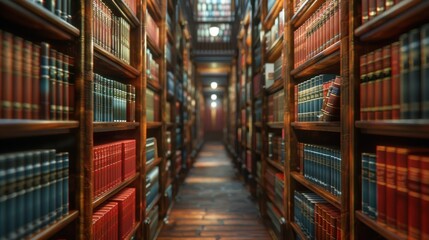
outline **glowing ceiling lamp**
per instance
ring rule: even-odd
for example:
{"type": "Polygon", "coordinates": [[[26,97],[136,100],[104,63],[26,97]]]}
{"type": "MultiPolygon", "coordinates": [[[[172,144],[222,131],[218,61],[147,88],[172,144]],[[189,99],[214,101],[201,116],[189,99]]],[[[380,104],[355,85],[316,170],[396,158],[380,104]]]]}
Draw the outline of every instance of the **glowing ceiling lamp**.
{"type": "Polygon", "coordinates": [[[216,94],[212,94],[211,97],[212,100],[216,100],[217,99],[217,95],[216,94]]]}
{"type": "Polygon", "coordinates": [[[211,108],[216,108],[217,106],[217,102],[216,101],[212,101],[211,104],[211,108]]]}
{"type": "Polygon", "coordinates": [[[210,85],[212,89],[216,89],[218,85],[217,82],[211,82],[211,84],[210,85]]]}
{"type": "Polygon", "coordinates": [[[209,32],[212,37],[214,37],[218,36],[220,29],[218,26],[212,26],[209,28],[209,32]]]}

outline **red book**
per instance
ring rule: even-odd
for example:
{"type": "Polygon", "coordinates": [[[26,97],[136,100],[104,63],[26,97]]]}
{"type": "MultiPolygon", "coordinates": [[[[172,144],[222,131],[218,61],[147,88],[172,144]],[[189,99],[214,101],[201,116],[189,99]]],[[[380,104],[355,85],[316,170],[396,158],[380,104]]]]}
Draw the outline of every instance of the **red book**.
{"type": "Polygon", "coordinates": [[[377,0],[369,0],[369,20],[373,19],[377,14],[377,0]]]}
{"type": "Polygon", "coordinates": [[[13,111],[13,119],[23,119],[23,110],[22,106],[23,100],[23,74],[22,76],[23,68],[22,50],[23,48],[23,39],[14,35],[13,39],[12,62],[12,97],[13,105],[12,103],[13,111]]]}
{"type": "Polygon", "coordinates": [[[41,63],[40,58],[40,46],[33,44],[32,47],[32,75],[31,73],[32,81],[32,93],[31,100],[32,100],[31,104],[32,114],[31,113],[32,119],[40,119],[39,113],[40,103],[40,71],[41,73],[40,67],[41,63]]]}
{"type": "Polygon", "coordinates": [[[421,210],[421,181],[422,177],[421,164],[421,158],[417,155],[408,155],[408,173],[407,177],[408,195],[408,237],[411,239],[420,239],[421,233],[421,218],[422,214],[421,210]]]}
{"type": "Polygon", "coordinates": [[[382,90],[383,94],[382,98],[383,118],[384,119],[391,119],[392,117],[392,111],[391,107],[392,103],[391,76],[391,47],[390,45],[383,47],[383,54],[382,52],[383,58],[383,75],[384,77],[382,83],[382,90]]]}
{"type": "MultiPolygon", "coordinates": [[[[409,149],[403,148],[397,148],[396,169],[396,184],[397,188],[396,197],[396,226],[400,231],[407,232],[407,226],[408,218],[407,214],[408,210],[407,208],[408,204],[407,197],[408,199],[407,178],[407,165],[408,155],[409,149]]],[[[390,201],[389,197],[387,201],[390,201]]]]}
{"type": "Polygon", "coordinates": [[[383,118],[383,92],[382,83],[383,77],[382,79],[383,67],[383,62],[382,49],[377,49],[374,53],[374,68],[375,72],[374,93],[374,114],[375,120],[382,120],[383,118]]]}
{"type": "Polygon", "coordinates": [[[380,15],[383,11],[384,13],[385,7],[385,1],[387,0],[377,0],[377,4],[376,9],[377,13],[375,14],[380,15]]]}
{"type": "Polygon", "coordinates": [[[375,75],[374,54],[374,52],[371,52],[367,54],[367,73],[368,77],[367,90],[367,95],[366,106],[368,111],[367,114],[367,120],[374,120],[375,118],[374,114],[375,100],[375,95],[374,97],[375,91],[375,81],[374,83],[375,75]]]}
{"type": "Polygon", "coordinates": [[[23,57],[23,73],[22,71],[23,79],[22,93],[23,97],[23,118],[26,119],[32,119],[32,92],[33,90],[31,73],[32,75],[32,43],[28,41],[24,41],[22,59],[23,57]]]}
{"type": "Polygon", "coordinates": [[[364,120],[363,121],[368,119],[367,106],[367,88],[368,84],[367,79],[367,55],[362,55],[360,58],[360,77],[361,81],[360,88],[360,120],[364,120]]]}
{"type": "Polygon", "coordinates": [[[377,184],[377,221],[384,223],[386,222],[386,147],[384,146],[377,146],[376,149],[376,170],[377,176],[376,174],[377,184]]]}
{"type": "Polygon", "coordinates": [[[421,239],[429,239],[429,156],[425,155],[427,156],[421,156],[420,160],[421,178],[421,209],[420,213],[421,219],[421,239]]]}
{"type": "Polygon", "coordinates": [[[386,205],[386,221],[389,226],[396,227],[396,147],[387,147],[386,150],[386,200],[387,198],[386,205]]]}
{"type": "Polygon", "coordinates": [[[400,117],[400,46],[399,42],[396,42],[392,44],[391,49],[392,50],[391,55],[392,62],[391,66],[392,76],[392,91],[391,95],[392,103],[392,119],[399,119],[400,117]]]}
{"type": "Polygon", "coordinates": [[[159,112],[160,106],[160,98],[158,94],[154,94],[154,120],[155,122],[159,122],[160,120],[160,110],[159,112]]]}

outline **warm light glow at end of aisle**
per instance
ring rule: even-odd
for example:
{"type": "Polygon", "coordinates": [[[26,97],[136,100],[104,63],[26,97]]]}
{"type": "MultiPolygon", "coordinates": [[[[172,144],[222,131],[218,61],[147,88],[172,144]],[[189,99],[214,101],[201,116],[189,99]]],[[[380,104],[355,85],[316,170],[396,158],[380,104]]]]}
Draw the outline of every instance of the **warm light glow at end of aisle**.
{"type": "Polygon", "coordinates": [[[216,100],[217,99],[217,95],[216,94],[212,94],[211,97],[212,100],[216,100]]]}
{"type": "Polygon", "coordinates": [[[212,89],[216,89],[218,85],[217,82],[211,82],[211,84],[210,85],[212,89]]]}
{"type": "Polygon", "coordinates": [[[211,106],[212,108],[216,108],[217,106],[217,102],[213,101],[212,103],[211,101],[211,106]]]}
{"type": "Polygon", "coordinates": [[[212,37],[214,37],[218,36],[219,32],[219,30],[220,30],[218,26],[212,26],[209,28],[209,32],[212,37]]]}

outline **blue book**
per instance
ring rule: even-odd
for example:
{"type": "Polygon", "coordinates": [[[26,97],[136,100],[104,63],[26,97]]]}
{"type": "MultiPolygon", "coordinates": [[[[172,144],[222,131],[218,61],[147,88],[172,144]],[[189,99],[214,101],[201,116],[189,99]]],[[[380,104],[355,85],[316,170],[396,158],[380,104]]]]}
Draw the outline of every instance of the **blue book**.
{"type": "Polygon", "coordinates": [[[17,154],[6,154],[6,192],[7,194],[5,203],[6,215],[6,220],[5,229],[6,229],[5,233],[6,239],[17,239],[17,217],[16,213],[17,203],[16,183],[17,177],[16,170],[17,164],[16,162],[17,158],[17,154]]]}
{"type": "Polygon", "coordinates": [[[7,179],[7,170],[6,168],[7,164],[7,160],[6,155],[0,155],[0,239],[4,239],[6,236],[6,230],[7,232],[6,226],[7,216],[6,214],[7,210],[6,206],[7,192],[7,190],[6,192],[8,180],[7,179]]]}
{"type": "Polygon", "coordinates": [[[42,151],[41,162],[41,207],[40,205],[41,211],[41,223],[40,227],[42,228],[48,225],[49,223],[50,211],[49,213],[50,207],[50,194],[50,183],[49,179],[50,167],[50,157],[49,150],[44,150],[42,151]]]}
{"type": "Polygon", "coordinates": [[[363,213],[368,215],[370,214],[369,209],[369,161],[369,154],[367,153],[362,153],[362,159],[361,172],[362,184],[361,188],[362,194],[362,209],[363,213]]]}
{"type": "Polygon", "coordinates": [[[410,119],[410,98],[409,91],[410,93],[409,78],[410,74],[409,73],[409,52],[410,54],[409,45],[409,37],[408,33],[400,35],[400,69],[401,77],[400,75],[401,102],[400,106],[401,116],[402,119],[410,119]]]}
{"type": "Polygon", "coordinates": [[[375,154],[372,154],[368,155],[369,159],[368,166],[368,182],[369,180],[368,187],[369,185],[368,192],[369,192],[368,196],[369,202],[368,200],[369,206],[368,204],[369,215],[371,218],[376,219],[377,215],[377,189],[376,168],[376,156],[375,154]]]}
{"type": "MultiPolygon", "coordinates": [[[[409,98],[409,118],[416,119],[420,117],[420,108],[421,98],[420,94],[421,84],[421,57],[420,34],[420,29],[414,29],[409,32],[409,92],[405,93],[409,95],[408,100],[409,98]]],[[[428,79],[423,79],[426,81],[428,79]]],[[[424,94],[427,95],[427,93],[424,94]]]]}
{"type": "Polygon", "coordinates": [[[33,169],[34,173],[34,196],[33,211],[34,219],[33,223],[34,227],[34,231],[40,228],[42,224],[42,218],[41,205],[42,191],[41,178],[42,168],[41,164],[42,158],[42,152],[40,151],[35,151],[33,157],[33,163],[34,165],[33,169]]]}
{"type": "Polygon", "coordinates": [[[34,177],[34,159],[35,153],[36,152],[33,151],[29,152],[25,152],[25,178],[26,178],[25,182],[26,186],[25,185],[26,190],[25,201],[25,208],[24,212],[25,212],[24,218],[25,226],[25,231],[24,235],[26,236],[34,231],[34,224],[33,224],[35,219],[34,214],[34,194],[35,190],[34,177]]]}
{"type": "Polygon", "coordinates": [[[421,79],[421,85],[420,94],[422,98],[422,117],[425,119],[429,119],[429,80],[428,82],[429,76],[429,24],[427,24],[421,27],[421,50],[422,56],[421,61],[421,70],[422,74],[421,79]]]}
{"type": "Polygon", "coordinates": [[[17,238],[23,238],[25,233],[25,204],[26,206],[25,199],[26,192],[25,185],[25,156],[23,152],[15,153],[16,159],[15,158],[16,164],[16,207],[15,211],[16,229],[17,238]]]}
{"type": "Polygon", "coordinates": [[[65,153],[57,153],[56,156],[56,169],[55,192],[55,198],[56,204],[55,202],[56,212],[56,218],[59,219],[62,215],[63,209],[63,198],[62,200],[63,194],[63,173],[63,165],[64,157],[65,153]]]}
{"type": "Polygon", "coordinates": [[[69,210],[69,161],[70,163],[69,157],[69,153],[64,153],[63,168],[63,178],[64,180],[62,182],[63,186],[62,188],[63,192],[62,201],[62,215],[64,216],[68,214],[69,210]]]}

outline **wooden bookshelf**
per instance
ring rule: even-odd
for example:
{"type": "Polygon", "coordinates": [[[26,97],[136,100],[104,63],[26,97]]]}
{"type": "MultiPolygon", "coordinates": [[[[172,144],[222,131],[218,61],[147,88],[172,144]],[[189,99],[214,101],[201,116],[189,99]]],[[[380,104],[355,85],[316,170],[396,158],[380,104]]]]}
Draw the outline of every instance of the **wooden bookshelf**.
{"type": "Polygon", "coordinates": [[[60,220],[36,233],[33,235],[31,235],[31,239],[35,239],[39,240],[48,239],[53,236],[67,226],[72,222],[78,219],[79,213],[77,210],[72,210],[64,217],[60,219],[60,220]]]}
{"type": "Polygon", "coordinates": [[[118,193],[126,187],[127,187],[132,183],[139,179],[139,174],[141,174],[137,172],[136,175],[122,182],[118,185],[112,189],[100,196],[95,199],[93,203],[93,208],[95,208],[99,206],[118,193]]]}
{"type": "Polygon", "coordinates": [[[75,129],[79,127],[79,121],[56,121],[34,120],[14,120],[0,119],[0,139],[23,137],[39,136],[70,133],[75,129]]]}
{"type": "Polygon", "coordinates": [[[278,59],[282,52],[283,48],[283,35],[277,39],[272,45],[271,47],[267,52],[265,56],[267,62],[273,62],[277,59],[278,59]]]}
{"type": "Polygon", "coordinates": [[[306,131],[311,131],[328,132],[332,132],[339,133],[341,132],[341,128],[340,122],[292,122],[291,125],[295,130],[306,131]]]}
{"type": "Polygon", "coordinates": [[[140,71],[125,62],[107,51],[96,44],[94,44],[94,69],[96,73],[98,73],[116,77],[120,79],[124,77],[131,79],[134,79],[140,75],[140,71]]]}
{"type": "Polygon", "coordinates": [[[304,240],[308,240],[307,234],[306,236],[300,227],[299,226],[299,225],[294,222],[290,222],[290,224],[294,232],[298,235],[300,239],[304,240]]]}
{"type": "Polygon", "coordinates": [[[278,79],[280,80],[274,81],[274,82],[270,87],[266,89],[266,93],[269,95],[270,95],[281,90],[284,86],[283,87],[283,83],[282,79],[278,79]]]}
{"type": "Polygon", "coordinates": [[[402,137],[411,138],[429,138],[429,120],[421,119],[416,119],[414,120],[390,120],[368,121],[356,121],[355,125],[362,133],[367,134],[390,136],[402,137]]]}
{"type": "Polygon", "coordinates": [[[139,122],[94,122],[94,127],[93,125],[94,132],[104,132],[121,131],[134,130],[138,128],[140,124],[139,122]]]}
{"type": "Polygon", "coordinates": [[[150,163],[146,165],[146,173],[150,172],[150,171],[161,163],[162,159],[163,158],[159,157],[158,158],[154,160],[150,163]]]}
{"type": "Polygon", "coordinates": [[[284,123],[282,122],[269,122],[266,124],[269,128],[274,129],[283,129],[284,127],[284,123]]]}
{"type": "Polygon", "coordinates": [[[366,225],[378,233],[386,239],[391,240],[404,240],[408,239],[408,237],[402,233],[395,230],[391,228],[386,225],[376,221],[370,218],[364,214],[360,211],[356,211],[356,218],[362,223],[366,225]]]}

